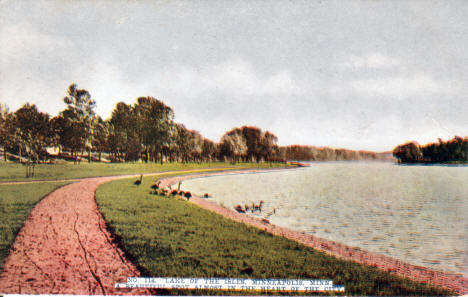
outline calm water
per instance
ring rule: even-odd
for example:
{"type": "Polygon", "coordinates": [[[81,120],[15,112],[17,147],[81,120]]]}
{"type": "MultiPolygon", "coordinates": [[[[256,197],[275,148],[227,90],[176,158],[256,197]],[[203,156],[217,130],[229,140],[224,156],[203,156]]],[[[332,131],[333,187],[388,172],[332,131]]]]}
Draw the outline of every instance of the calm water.
{"type": "Polygon", "coordinates": [[[312,164],[311,168],[255,174],[230,175],[196,179],[183,182],[182,188],[198,194],[210,193],[215,201],[230,208],[237,204],[250,204],[265,200],[261,217],[265,216],[275,208],[276,212],[268,217],[275,224],[365,249],[395,257],[410,263],[444,271],[462,273],[468,277],[468,167],[428,166],[400,166],[390,163],[328,162],[312,164]]]}

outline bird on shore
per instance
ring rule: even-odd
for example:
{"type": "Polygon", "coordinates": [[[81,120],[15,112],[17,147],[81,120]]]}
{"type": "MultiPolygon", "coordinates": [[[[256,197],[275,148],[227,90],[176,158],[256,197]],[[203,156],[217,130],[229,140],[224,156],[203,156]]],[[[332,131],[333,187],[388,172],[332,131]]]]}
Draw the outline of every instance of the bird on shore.
{"type": "Polygon", "coordinates": [[[238,212],[241,213],[245,213],[245,211],[242,207],[241,205],[236,205],[235,207],[234,205],[234,209],[238,212]]]}
{"type": "Polygon", "coordinates": [[[143,175],[141,173],[140,178],[141,179],[137,179],[134,183],[134,185],[139,186],[141,184],[143,175]]]}
{"type": "Polygon", "coordinates": [[[158,181],[152,185],[151,187],[154,191],[155,190],[159,189],[161,181],[158,181]]]}
{"type": "Polygon", "coordinates": [[[254,205],[254,210],[256,211],[257,209],[260,213],[261,212],[264,202],[265,201],[261,200],[258,205],[254,205]]]}

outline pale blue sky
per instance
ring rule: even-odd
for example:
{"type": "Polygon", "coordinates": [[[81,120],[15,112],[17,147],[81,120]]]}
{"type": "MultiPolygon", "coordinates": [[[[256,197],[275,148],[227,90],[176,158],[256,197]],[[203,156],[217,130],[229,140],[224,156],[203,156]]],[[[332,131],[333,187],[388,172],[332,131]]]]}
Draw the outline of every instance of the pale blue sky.
{"type": "Polygon", "coordinates": [[[468,54],[468,3],[464,1],[217,1],[213,0],[195,1],[16,1],[2,0],[0,5],[0,99],[14,111],[26,102],[35,103],[42,110],[54,115],[65,107],[61,100],[72,81],[89,91],[97,102],[97,112],[106,119],[118,101],[133,103],[138,96],[155,96],[174,109],[177,121],[215,141],[228,129],[245,124],[254,125],[277,134],[280,144],[304,144],[384,151],[409,139],[424,143],[468,134],[468,54]]]}

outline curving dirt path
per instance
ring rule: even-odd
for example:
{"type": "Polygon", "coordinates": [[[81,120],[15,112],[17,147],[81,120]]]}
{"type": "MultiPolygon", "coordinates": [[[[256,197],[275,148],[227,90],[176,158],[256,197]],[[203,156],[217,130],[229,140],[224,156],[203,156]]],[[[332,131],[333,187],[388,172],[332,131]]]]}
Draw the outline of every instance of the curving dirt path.
{"type": "MultiPolygon", "coordinates": [[[[235,221],[250,225],[264,230],[275,235],[282,236],[301,243],[305,245],[338,257],[346,260],[350,260],[379,268],[416,281],[433,285],[440,286],[450,289],[462,295],[468,295],[468,278],[461,275],[441,272],[432,270],[428,268],[414,265],[406,263],[391,257],[367,251],[329,240],[316,237],[312,235],[277,226],[261,219],[229,209],[207,199],[193,196],[189,201],[202,207],[229,218],[235,221]]],[[[161,187],[166,187],[184,180],[207,176],[246,173],[243,171],[232,171],[233,172],[199,174],[173,177],[163,179],[161,183],[161,187]]]]}
{"type": "MultiPolygon", "coordinates": [[[[113,241],[95,201],[95,192],[99,185],[112,180],[138,176],[140,175],[120,175],[122,176],[87,178],[81,179],[76,182],[57,189],[45,197],[34,207],[17,236],[8,256],[5,260],[4,270],[0,276],[0,294],[67,294],[90,295],[151,295],[151,291],[144,289],[114,289],[115,283],[126,282],[127,277],[139,276],[140,272],[132,263],[125,258],[124,254],[113,241]]],[[[154,176],[175,173],[186,174],[200,171],[200,169],[164,172],[144,174],[144,176],[154,176]]],[[[205,169],[216,172],[227,168],[205,169]]],[[[44,181],[34,181],[26,183],[35,183],[44,181]]],[[[12,184],[12,182],[5,182],[4,184],[12,184]]]]}
{"type": "Polygon", "coordinates": [[[127,277],[140,275],[138,269],[134,265],[124,258],[123,252],[113,243],[95,201],[94,194],[97,188],[101,184],[120,177],[102,177],[86,179],[61,187],[48,195],[35,206],[17,237],[10,253],[5,262],[4,270],[0,277],[0,293],[38,294],[80,294],[93,295],[150,294],[145,290],[114,289],[115,282],[126,282],[127,277]]]}

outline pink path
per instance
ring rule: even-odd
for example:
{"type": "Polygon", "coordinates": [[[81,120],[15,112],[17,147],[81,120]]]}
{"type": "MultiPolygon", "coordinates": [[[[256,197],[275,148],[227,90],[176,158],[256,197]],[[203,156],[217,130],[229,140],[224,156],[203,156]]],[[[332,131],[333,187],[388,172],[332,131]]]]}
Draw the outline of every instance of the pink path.
{"type": "Polygon", "coordinates": [[[97,207],[94,196],[96,189],[101,184],[120,177],[102,177],[86,179],[67,185],[55,190],[39,202],[34,208],[16,238],[15,242],[5,263],[3,272],[0,276],[0,293],[39,294],[75,294],[98,295],[149,294],[146,290],[114,289],[115,282],[126,282],[127,277],[139,276],[139,272],[136,267],[125,258],[123,253],[112,240],[104,221],[97,207]]]}

